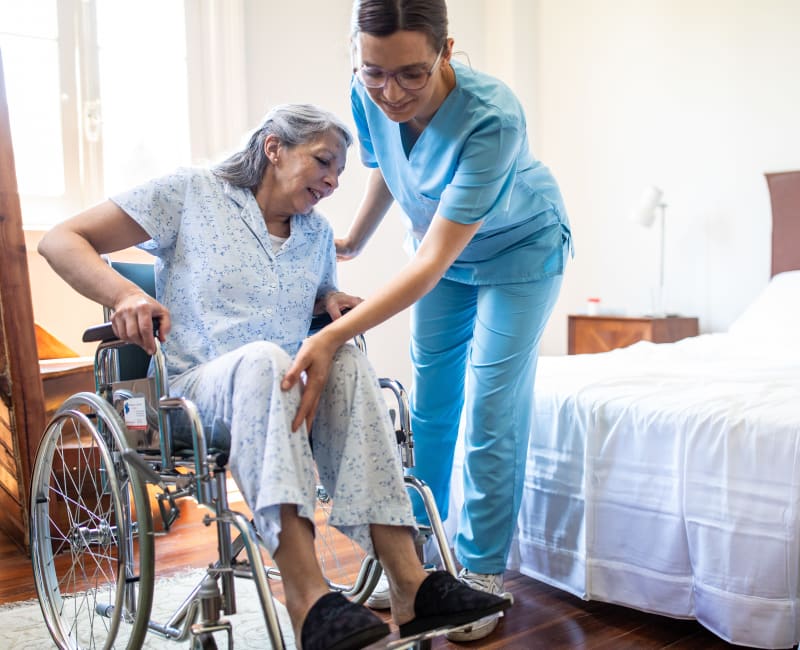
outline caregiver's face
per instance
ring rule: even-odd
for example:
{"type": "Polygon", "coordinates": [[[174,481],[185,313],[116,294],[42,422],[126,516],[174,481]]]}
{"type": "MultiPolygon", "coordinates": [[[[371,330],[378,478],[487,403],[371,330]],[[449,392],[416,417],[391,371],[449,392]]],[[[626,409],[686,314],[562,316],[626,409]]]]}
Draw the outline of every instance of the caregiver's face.
{"type": "Polygon", "coordinates": [[[416,118],[427,118],[434,113],[441,101],[441,92],[444,81],[441,71],[449,56],[443,56],[433,48],[426,34],[414,31],[398,31],[391,35],[380,37],[362,33],[357,36],[356,51],[356,74],[375,104],[394,122],[406,122],[416,118]]]}

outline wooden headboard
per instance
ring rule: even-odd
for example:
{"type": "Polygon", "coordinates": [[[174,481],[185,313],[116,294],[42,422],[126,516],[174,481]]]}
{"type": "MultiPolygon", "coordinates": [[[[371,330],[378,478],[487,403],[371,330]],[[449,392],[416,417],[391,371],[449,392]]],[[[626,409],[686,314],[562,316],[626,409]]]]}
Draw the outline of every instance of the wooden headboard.
{"type": "Polygon", "coordinates": [[[772,265],[771,272],[773,276],[783,271],[800,270],[800,171],[791,171],[787,172],[765,174],[770,194],[772,210],[772,265]]]}

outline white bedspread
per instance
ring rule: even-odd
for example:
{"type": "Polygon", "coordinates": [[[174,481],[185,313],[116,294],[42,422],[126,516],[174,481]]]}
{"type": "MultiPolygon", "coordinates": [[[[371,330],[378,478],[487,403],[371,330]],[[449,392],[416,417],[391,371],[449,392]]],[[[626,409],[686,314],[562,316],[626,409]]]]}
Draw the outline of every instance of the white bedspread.
{"type": "MultiPolygon", "coordinates": [[[[670,616],[695,618],[725,640],[744,645],[784,648],[797,644],[800,547],[800,350],[789,351],[784,343],[766,339],[756,346],[751,337],[726,334],[704,335],[665,346],[643,342],[605,354],[541,358],[537,375],[534,426],[530,441],[523,505],[509,567],[583,597],[617,603],[670,616]]],[[[460,451],[454,473],[451,513],[458,513],[461,500],[460,451]]]]}

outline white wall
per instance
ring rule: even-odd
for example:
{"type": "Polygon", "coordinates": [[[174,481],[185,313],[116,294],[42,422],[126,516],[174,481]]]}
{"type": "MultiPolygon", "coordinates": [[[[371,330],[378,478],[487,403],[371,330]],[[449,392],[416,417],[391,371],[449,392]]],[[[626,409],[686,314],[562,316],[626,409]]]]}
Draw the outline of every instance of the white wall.
{"type": "Polygon", "coordinates": [[[553,168],[565,193],[574,228],[577,255],[568,273],[553,322],[564,346],[565,313],[581,309],[587,296],[597,295],[610,307],[639,314],[649,308],[648,288],[657,282],[657,229],[637,229],[626,218],[645,185],[656,184],[664,190],[667,204],[666,287],[669,309],[700,317],[702,331],[723,331],[769,279],[770,205],[763,172],[800,169],[800,4],[795,0],[735,1],[727,0],[540,0],[536,54],[538,61],[537,107],[538,155],[553,168]]]}

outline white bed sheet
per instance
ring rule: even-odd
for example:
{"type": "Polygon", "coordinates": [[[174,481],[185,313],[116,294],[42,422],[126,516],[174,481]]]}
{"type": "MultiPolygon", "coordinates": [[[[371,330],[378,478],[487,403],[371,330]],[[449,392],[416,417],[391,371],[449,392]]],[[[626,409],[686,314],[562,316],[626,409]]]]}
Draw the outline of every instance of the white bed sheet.
{"type": "MultiPolygon", "coordinates": [[[[644,342],[605,354],[540,358],[536,384],[535,423],[531,436],[522,509],[509,567],[588,599],[612,602],[675,617],[694,618],[729,642],[759,647],[784,648],[797,644],[800,541],[800,351],[789,352],[784,341],[725,333],[700,336],[664,346],[644,342]]],[[[460,481],[462,450],[458,450],[449,512],[458,514],[462,497],[460,481]]]]}

